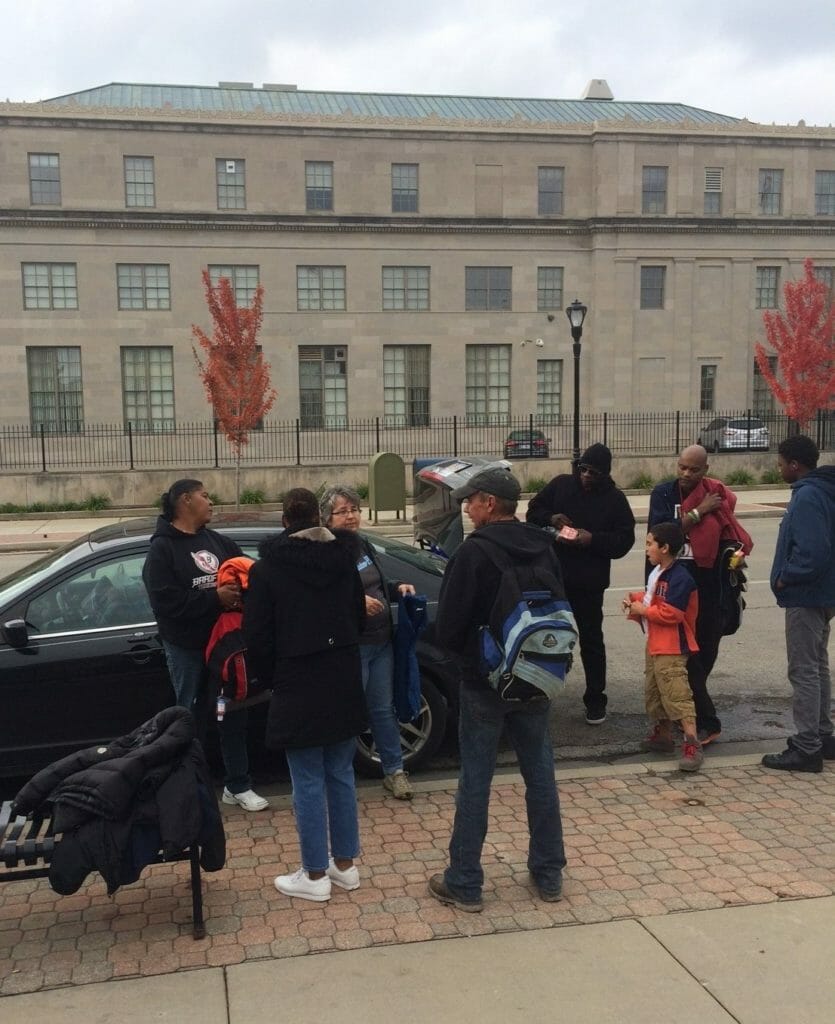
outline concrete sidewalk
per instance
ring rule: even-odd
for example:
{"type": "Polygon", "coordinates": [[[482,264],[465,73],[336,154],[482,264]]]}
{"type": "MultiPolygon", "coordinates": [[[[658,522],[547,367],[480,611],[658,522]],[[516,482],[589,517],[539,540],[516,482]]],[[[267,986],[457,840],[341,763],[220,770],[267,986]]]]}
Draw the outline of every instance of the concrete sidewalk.
{"type": "MultiPolygon", "coordinates": [[[[87,516],[75,514],[33,516],[17,519],[0,519],[0,552],[50,550],[101,526],[110,525],[148,514],[148,510],[124,511],[115,510],[111,513],[98,513],[87,516]]],[[[789,488],[737,490],[738,502],[736,510],[740,518],[781,516],[790,496],[789,488]]],[[[381,513],[377,525],[366,519],[362,528],[406,539],[413,537],[412,528],[413,505],[407,505],[405,519],[396,519],[392,513],[381,513]]],[[[649,493],[643,492],[626,495],[638,522],[646,522],[649,503],[649,493]]],[[[528,498],[523,498],[519,504],[518,515],[523,519],[527,510],[528,498]]],[[[247,513],[257,511],[257,507],[248,506],[243,510],[247,513]]]]}
{"type": "Polygon", "coordinates": [[[295,1023],[373,1021],[395,1012],[415,1021],[659,1022],[672,1014],[677,1022],[818,1023],[829,1017],[835,984],[829,961],[835,897],[835,765],[828,763],[820,776],[765,772],[755,756],[723,757],[720,750],[710,752],[705,772],[684,776],[665,757],[617,767],[559,769],[568,862],[563,902],[542,903],[527,884],[527,829],[523,787],[516,773],[496,775],[485,851],[485,910],[478,916],[439,905],[426,891],[427,877],[444,866],[454,806],[454,786],[449,780],[416,782],[415,800],[403,804],[384,796],[377,781],[360,787],[361,888],[319,905],[282,897],[272,886],[273,875],[297,867],[298,847],[286,787],[273,788],[271,811],[256,815],[225,807],[229,857],[224,871],[204,876],[208,937],[195,942],[188,926],[188,865],[160,865],[109,899],[99,878],[69,897],[57,897],[44,880],[0,885],[0,1005],[6,1017],[67,1024],[152,1021],[256,1024],[281,1018],[295,1023]]]}

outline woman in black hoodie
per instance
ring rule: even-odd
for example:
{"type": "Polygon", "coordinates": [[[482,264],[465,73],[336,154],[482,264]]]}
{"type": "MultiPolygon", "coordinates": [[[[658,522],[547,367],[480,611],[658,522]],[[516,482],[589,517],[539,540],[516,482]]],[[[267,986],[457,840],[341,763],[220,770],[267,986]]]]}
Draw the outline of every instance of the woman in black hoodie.
{"type": "Polygon", "coordinates": [[[367,728],[358,640],[365,618],[364,590],[356,566],[356,541],[352,534],[320,527],[317,499],[312,492],[298,487],[285,495],[283,518],[286,532],[261,544],[259,561],[251,568],[243,618],[249,664],[257,678],[272,680],[273,693],[268,716],[266,746],[285,750],[291,776],[296,825],[300,842],[302,867],[294,873],[277,877],[274,884],[280,893],[318,902],[330,899],[332,883],[344,889],[359,888],[359,874],[354,861],[360,850],[353,762],[356,737],[367,728]]]}
{"type": "MultiPolygon", "coordinates": [[[[218,567],[224,560],[244,554],[234,541],[208,528],[213,510],[211,499],[200,480],[183,479],[175,482],[162,497],[162,513],[157,522],[143,570],[143,579],[157,623],[177,703],[194,714],[198,736],[203,737],[208,719],[205,649],[211,631],[221,611],[241,607],[241,592],[233,585],[216,586],[218,567]]],[[[251,790],[246,734],[247,712],[239,709],[226,715],[219,728],[226,777],[222,799],[225,804],[236,804],[249,811],[264,810],[268,805],[267,800],[251,790]]]]}

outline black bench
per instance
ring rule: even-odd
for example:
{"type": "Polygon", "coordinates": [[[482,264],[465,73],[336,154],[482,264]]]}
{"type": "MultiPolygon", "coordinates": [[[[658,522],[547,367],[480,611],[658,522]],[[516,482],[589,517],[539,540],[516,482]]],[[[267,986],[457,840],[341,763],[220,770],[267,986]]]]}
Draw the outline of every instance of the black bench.
{"type": "MultiPolygon", "coordinates": [[[[34,814],[27,817],[11,816],[12,805],[11,801],[4,801],[0,807],[0,882],[48,877],[51,859],[61,837],[54,837],[52,819],[49,815],[34,814]]],[[[203,914],[201,873],[198,846],[195,845],[182,851],[173,858],[164,858],[160,850],[153,863],[189,860],[190,870],[192,906],[192,930],[194,939],[204,938],[206,933],[203,914]]]]}

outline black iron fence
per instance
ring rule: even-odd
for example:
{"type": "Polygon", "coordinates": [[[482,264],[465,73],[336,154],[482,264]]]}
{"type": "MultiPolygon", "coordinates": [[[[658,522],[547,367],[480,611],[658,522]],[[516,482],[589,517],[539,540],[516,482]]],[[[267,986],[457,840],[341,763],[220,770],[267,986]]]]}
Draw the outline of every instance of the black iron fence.
{"type": "MultiPolygon", "coordinates": [[[[382,417],[349,420],[331,428],[303,428],[299,420],[264,422],[262,428],[252,433],[242,456],[242,465],[305,465],[367,462],[376,451],[393,451],[408,461],[417,457],[482,455],[502,457],[515,449],[506,446],[514,431],[537,439],[536,452],[555,458],[570,458],[573,446],[573,420],[571,416],[545,418],[531,415],[479,421],[463,416],[430,419],[422,426],[407,427],[382,417]]],[[[27,425],[0,426],[0,471],[60,471],[85,468],[153,469],[169,466],[226,467],[234,465],[235,457],[222,431],[210,422],[177,424],[175,429],[157,432],[137,431],[121,424],[87,424],[77,433],[57,433],[27,425]]],[[[774,450],[781,440],[797,431],[797,425],[781,413],[765,414],[740,410],[725,412],[676,411],[668,412],[591,413],[580,416],[580,448],[602,441],[616,454],[674,455],[689,444],[701,440],[712,450],[774,450]],[[734,440],[724,440],[715,429],[708,434],[707,427],[720,418],[732,419],[738,428],[734,440]]],[[[835,448],[835,413],[821,411],[807,430],[822,451],[835,448]]]]}

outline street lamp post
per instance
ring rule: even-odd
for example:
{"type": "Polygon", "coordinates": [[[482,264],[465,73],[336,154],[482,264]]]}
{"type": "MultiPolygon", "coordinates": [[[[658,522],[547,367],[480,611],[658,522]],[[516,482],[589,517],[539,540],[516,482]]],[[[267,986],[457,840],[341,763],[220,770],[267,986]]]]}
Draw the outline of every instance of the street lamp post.
{"type": "Polygon", "coordinates": [[[565,310],[570,323],[573,342],[574,370],[574,404],[573,427],[573,462],[576,466],[580,456],[580,368],[581,339],[583,331],[583,325],[587,312],[587,306],[575,299],[565,310]]]}

